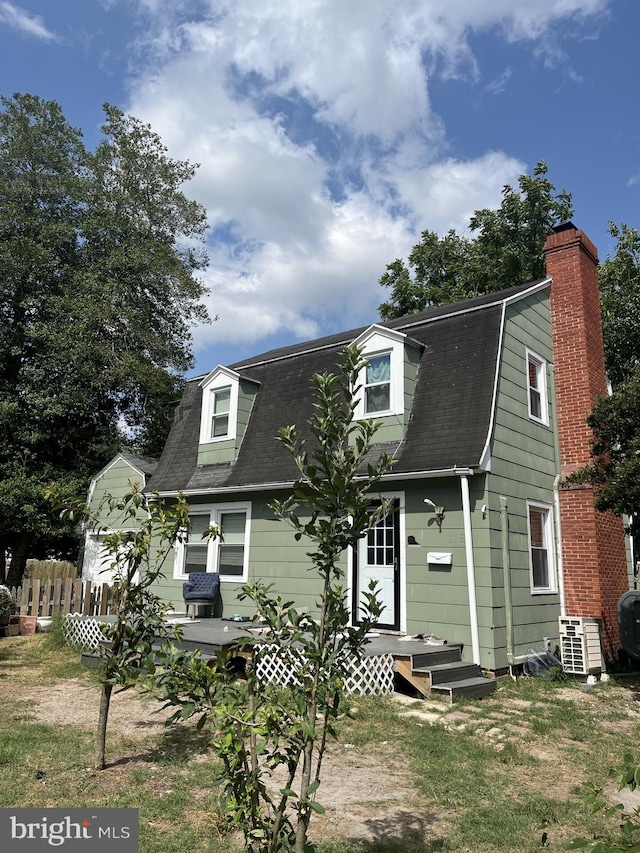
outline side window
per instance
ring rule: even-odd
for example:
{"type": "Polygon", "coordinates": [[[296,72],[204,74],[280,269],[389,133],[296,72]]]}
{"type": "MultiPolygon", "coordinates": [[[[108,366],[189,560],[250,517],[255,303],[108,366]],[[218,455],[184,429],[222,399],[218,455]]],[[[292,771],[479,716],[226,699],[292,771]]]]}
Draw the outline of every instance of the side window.
{"type": "Polygon", "coordinates": [[[533,593],[556,592],[555,579],[554,541],[551,506],[529,503],[527,507],[528,511],[528,526],[531,581],[531,589],[533,593]]]}
{"type": "Polygon", "coordinates": [[[528,396],[529,416],[531,419],[544,424],[548,424],[547,390],[546,385],[546,362],[542,359],[531,352],[527,350],[527,376],[528,396]]]}
{"type": "Polygon", "coordinates": [[[365,397],[365,411],[366,415],[382,412],[388,412],[391,408],[391,353],[383,353],[368,357],[368,362],[365,373],[364,393],[365,397]]]}

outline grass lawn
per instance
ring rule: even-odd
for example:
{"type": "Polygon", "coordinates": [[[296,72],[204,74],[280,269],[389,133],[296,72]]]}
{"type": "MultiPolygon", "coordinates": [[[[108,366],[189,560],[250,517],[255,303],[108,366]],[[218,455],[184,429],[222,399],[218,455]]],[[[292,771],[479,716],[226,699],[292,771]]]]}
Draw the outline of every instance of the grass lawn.
{"type": "MultiPolygon", "coordinates": [[[[326,815],[313,818],[311,835],[319,853],[487,853],[497,851],[563,850],[575,835],[607,835],[616,825],[601,815],[591,815],[580,790],[588,783],[603,786],[616,802],[616,786],[609,774],[640,741],[640,678],[626,674],[588,692],[574,684],[555,686],[537,680],[505,681],[491,698],[467,705],[380,698],[352,701],[352,713],[340,724],[337,742],[331,745],[318,798],[327,808],[326,815]]],[[[190,726],[165,729],[152,701],[129,690],[115,697],[107,748],[108,767],[100,772],[93,771],[93,745],[99,688],[94,674],[80,666],[78,653],[54,644],[47,635],[0,639],[0,806],[79,807],[129,806],[140,809],[141,853],[230,853],[240,849],[237,836],[226,834],[214,780],[215,762],[207,747],[207,738],[190,726]]]]}

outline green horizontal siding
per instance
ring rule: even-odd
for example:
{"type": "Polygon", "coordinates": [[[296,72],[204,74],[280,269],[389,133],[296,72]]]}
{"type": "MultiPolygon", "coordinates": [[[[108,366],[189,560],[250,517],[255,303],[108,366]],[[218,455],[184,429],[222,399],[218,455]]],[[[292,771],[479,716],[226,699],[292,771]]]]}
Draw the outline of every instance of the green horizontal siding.
{"type": "Polygon", "coordinates": [[[489,510],[489,532],[493,594],[492,626],[481,623],[481,635],[492,627],[494,632],[495,668],[504,668],[507,664],[505,627],[506,623],[500,504],[500,496],[507,498],[512,606],[514,655],[525,656],[531,647],[541,648],[544,636],[552,639],[558,637],[559,594],[532,594],[530,586],[529,551],[526,506],[527,499],[554,505],[554,483],[558,470],[554,432],[554,420],[551,324],[547,290],[543,290],[507,308],[497,394],[494,431],[491,444],[491,473],[487,475],[487,503],[489,510]],[[549,427],[529,419],[526,362],[527,348],[547,361],[547,395],[549,407],[549,427]]]}

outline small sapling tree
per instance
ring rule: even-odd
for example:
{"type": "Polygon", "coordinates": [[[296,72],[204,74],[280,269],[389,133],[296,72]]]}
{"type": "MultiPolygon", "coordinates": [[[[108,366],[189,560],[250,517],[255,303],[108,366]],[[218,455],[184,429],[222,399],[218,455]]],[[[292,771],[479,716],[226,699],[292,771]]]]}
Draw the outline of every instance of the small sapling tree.
{"type": "MultiPolygon", "coordinates": [[[[180,637],[180,628],[168,624],[165,618],[169,607],[150,589],[162,574],[163,567],[175,544],[189,530],[188,506],[183,496],[179,495],[174,503],[165,503],[156,496],[143,493],[138,484],[132,484],[129,492],[119,499],[106,494],[97,512],[97,520],[106,512],[110,518],[118,518],[118,527],[129,528],[105,533],[102,547],[111,557],[109,568],[113,571],[114,587],[112,608],[116,619],[103,628],[107,640],[101,647],[101,698],[96,738],[95,767],[102,770],[105,766],[106,735],[113,687],[130,688],[142,674],[154,669],[157,644],[180,637]]],[[[208,535],[216,535],[211,529],[208,535]]]]}
{"type": "Polygon", "coordinates": [[[200,714],[200,726],[210,721],[215,731],[213,748],[222,761],[228,812],[235,826],[242,829],[249,853],[275,853],[294,849],[298,853],[305,851],[311,813],[324,811],[316,800],[324,755],[350,668],[361,660],[367,633],[383,610],[372,587],[364,593],[359,624],[351,627],[344,586],[345,552],[394,509],[384,498],[372,507],[382,477],[394,462],[384,453],[372,464],[375,422],[355,419],[359,375],[365,363],[357,347],[343,350],[339,372],[313,375],[314,414],[309,423],[314,445],[309,449],[295,425],[281,429],[278,438],[295,460],[300,475],[289,498],[270,505],[276,516],[292,527],[295,539],[309,544],[309,569],[318,583],[317,611],[311,614],[295,607],[293,602],[272,594],[271,587],[257,580],[244,586],[240,597],[254,604],[256,619],[268,631],[238,642],[236,650],[249,652],[244,680],[236,678],[229,656],[222,656],[216,669],[171,647],[165,651],[165,667],[156,672],[156,684],[167,703],[179,706],[174,719],[200,714]],[[262,671],[267,657],[281,673],[278,682],[264,679],[262,671]],[[275,794],[267,778],[279,768],[284,769],[285,781],[275,794]]]}

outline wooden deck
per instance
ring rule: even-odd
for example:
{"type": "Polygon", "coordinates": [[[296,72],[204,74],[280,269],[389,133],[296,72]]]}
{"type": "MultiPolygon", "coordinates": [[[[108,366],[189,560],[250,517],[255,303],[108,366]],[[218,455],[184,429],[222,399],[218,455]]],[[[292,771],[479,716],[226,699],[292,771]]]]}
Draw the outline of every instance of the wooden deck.
{"type": "MultiPolygon", "coordinates": [[[[365,657],[392,655],[396,672],[425,697],[433,691],[447,692],[452,701],[461,696],[479,698],[492,692],[495,688],[495,681],[484,677],[478,665],[462,661],[462,644],[431,645],[420,639],[404,638],[398,635],[373,632],[362,651],[365,657]]],[[[221,651],[225,651],[240,637],[254,636],[258,639],[269,639],[252,629],[251,624],[216,618],[191,619],[175,614],[170,621],[180,625],[183,638],[176,644],[181,648],[191,651],[199,651],[206,658],[213,658],[221,651]]],[[[112,622],[115,617],[98,617],[102,621],[112,622]]],[[[86,655],[88,664],[91,655],[86,655]]]]}
{"type": "MultiPolygon", "coordinates": [[[[265,636],[251,630],[250,625],[217,618],[189,619],[183,620],[179,617],[171,617],[179,620],[183,635],[181,646],[190,649],[199,649],[204,653],[213,653],[227,648],[239,636],[255,636],[258,640],[265,636]]],[[[427,646],[422,640],[404,639],[398,635],[373,632],[364,649],[364,656],[373,656],[391,653],[396,658],[410,658],[418,652],[439,652],[452,646],[427,646]]]]}

